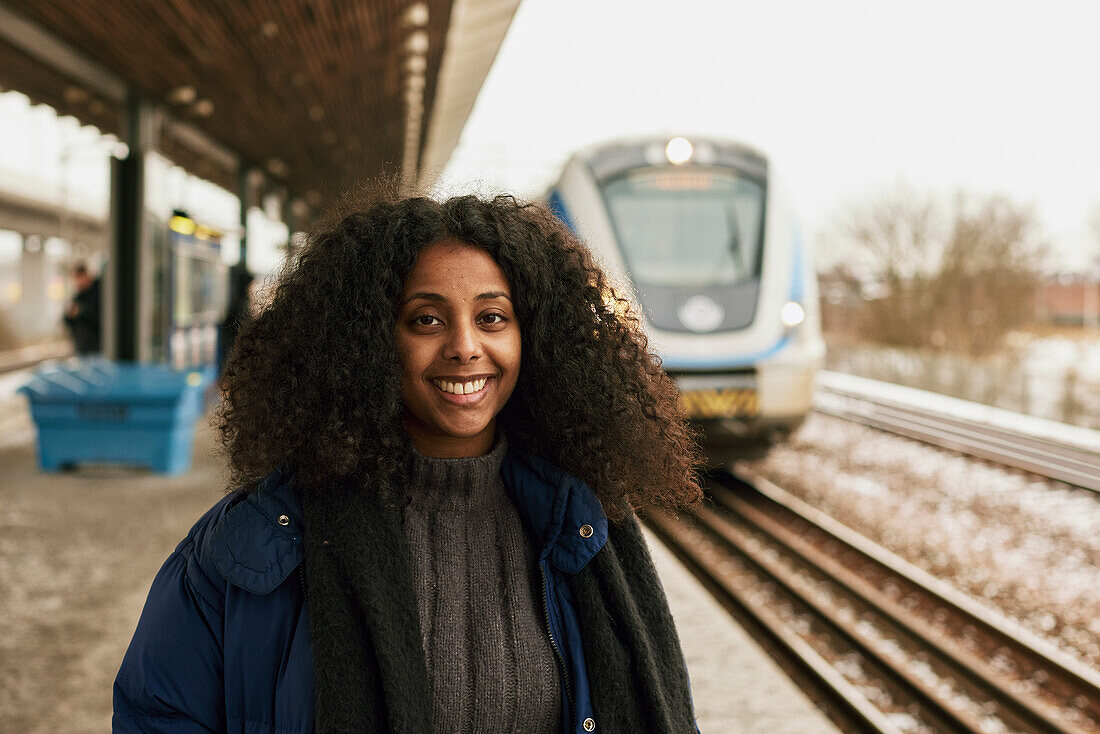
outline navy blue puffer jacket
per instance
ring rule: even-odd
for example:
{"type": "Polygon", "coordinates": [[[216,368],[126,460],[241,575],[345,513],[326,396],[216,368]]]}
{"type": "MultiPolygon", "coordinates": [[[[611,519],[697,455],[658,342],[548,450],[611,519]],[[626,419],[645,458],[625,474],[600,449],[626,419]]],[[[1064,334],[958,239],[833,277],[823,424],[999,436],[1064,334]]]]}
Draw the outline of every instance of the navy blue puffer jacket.
{"type": "MultiPolygon", "coordinates": [[[[203,516],[169,557],[155,579],[134,636],[115,681],[113,731],[152,733],[231,732],[237,734],[308,734],[314,726],[312,652],[300,565],[302,560],[302,512],[288,477],[278,470],[265,478],[254,492],[232,492],[203,516]]],[[[542,540],[539,563],[545,582],[549,632],[565,660],[563,673],[575,695],[571,703],[563,688],[564,734],[583,734],[594,726],[591,696],[578,616],[566,576],[579,573],[608,541],[608,523],[598,499],[588,486],[540,458],[509,452],[501,469],[505,485],[533,536],[542,540]]]]}

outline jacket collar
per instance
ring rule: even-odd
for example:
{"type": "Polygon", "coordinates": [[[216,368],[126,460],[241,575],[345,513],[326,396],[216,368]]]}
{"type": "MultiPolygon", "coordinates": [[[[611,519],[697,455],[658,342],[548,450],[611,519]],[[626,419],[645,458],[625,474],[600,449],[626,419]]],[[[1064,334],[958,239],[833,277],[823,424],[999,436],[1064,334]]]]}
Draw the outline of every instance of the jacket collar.
{"type": "MultiPolygon", "coordinates": [[[[220,574],[230,583],[252,593],[268,594],[284,581],[302,561],[303,511],[293,488],[292,475],[281,466],[261,480],[256,488],[230,507],[206,539],[206,549],[220,574]]],[[[528,528],[541,543],[540,562],[546,561],[564,573],[577,574],[608,541],[608,521],[599,500],[588,485],[540,457],[509,450],[501,469],[505,486],[528,528]]]]}
{"type": "Polygon", "coordinates": [[[546,560],[560,571],[570,574],[579,573],[603,546],[608,538],[608,521],[599,500],[587,484],[547,461],[536,456],[510,451],[501,469],[505,487],[528,527],[542,543],[540,562],[546,560]]]}
{"type": "Polygon", "coordinates": [[[303,515],[301,505],[292,488],[291,478],[282,466],[261,479],[256,489],[243,495],[236,503],[231,505],[205,540],[205,548],[219,573],[230,583],[252,593],[268,594],[281,584],[300,563],[302,558],[303,515]]]}

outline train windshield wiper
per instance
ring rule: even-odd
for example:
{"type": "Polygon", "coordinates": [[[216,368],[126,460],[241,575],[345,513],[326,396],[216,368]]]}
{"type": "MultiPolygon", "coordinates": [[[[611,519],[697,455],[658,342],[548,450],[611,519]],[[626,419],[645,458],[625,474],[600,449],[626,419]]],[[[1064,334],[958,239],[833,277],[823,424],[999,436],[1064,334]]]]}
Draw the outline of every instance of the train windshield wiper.
{"type": "Polygon", "coordinates": [[[740,230],[739,223],[735,209],[731,206],[727,210],[726,222],[729,230],[729,234],[717,261],[712,269],[717,275],[704,287],[716,286],[722,284],[724,280],[722,273],[726,264],[732,262],[735,282],[737,274],[743,269],[744,263],[741,249],[740,230]]]}

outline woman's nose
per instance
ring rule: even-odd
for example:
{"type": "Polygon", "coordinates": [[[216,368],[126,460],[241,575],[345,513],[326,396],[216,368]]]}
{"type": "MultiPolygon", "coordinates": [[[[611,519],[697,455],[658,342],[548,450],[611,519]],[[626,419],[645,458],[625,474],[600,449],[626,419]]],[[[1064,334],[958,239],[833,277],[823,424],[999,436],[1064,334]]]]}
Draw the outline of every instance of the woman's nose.
{"type": "Polygon", "coordinates": [[[456,360],[463,364],[481,356],[481,343],[474,325],[458,325],[451,329],[448,335],[449,337],[444,347],[443,358],[450,360],[456,360]]]}

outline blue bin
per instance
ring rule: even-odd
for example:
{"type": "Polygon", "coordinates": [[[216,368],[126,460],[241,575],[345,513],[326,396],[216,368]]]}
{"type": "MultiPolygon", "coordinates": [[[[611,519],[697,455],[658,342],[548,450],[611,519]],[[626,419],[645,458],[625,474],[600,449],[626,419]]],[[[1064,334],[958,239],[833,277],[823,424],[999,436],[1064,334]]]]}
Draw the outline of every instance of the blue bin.
{"type": "Polygon", "coordinates": [[[31,411],[38,433],[38,459],[44,471],[57,471],[79,464],[89,463],[142,465],[160,473],[174,475],[186,472],[191,463],[195,421],[203,413],[203,393],[214,377],[214,369],[179,371],[163,365],[122,363],[93,358],[74,366],[58,366],[39,371],[34,378],[18,390],[29,397],[31,411]]]}

